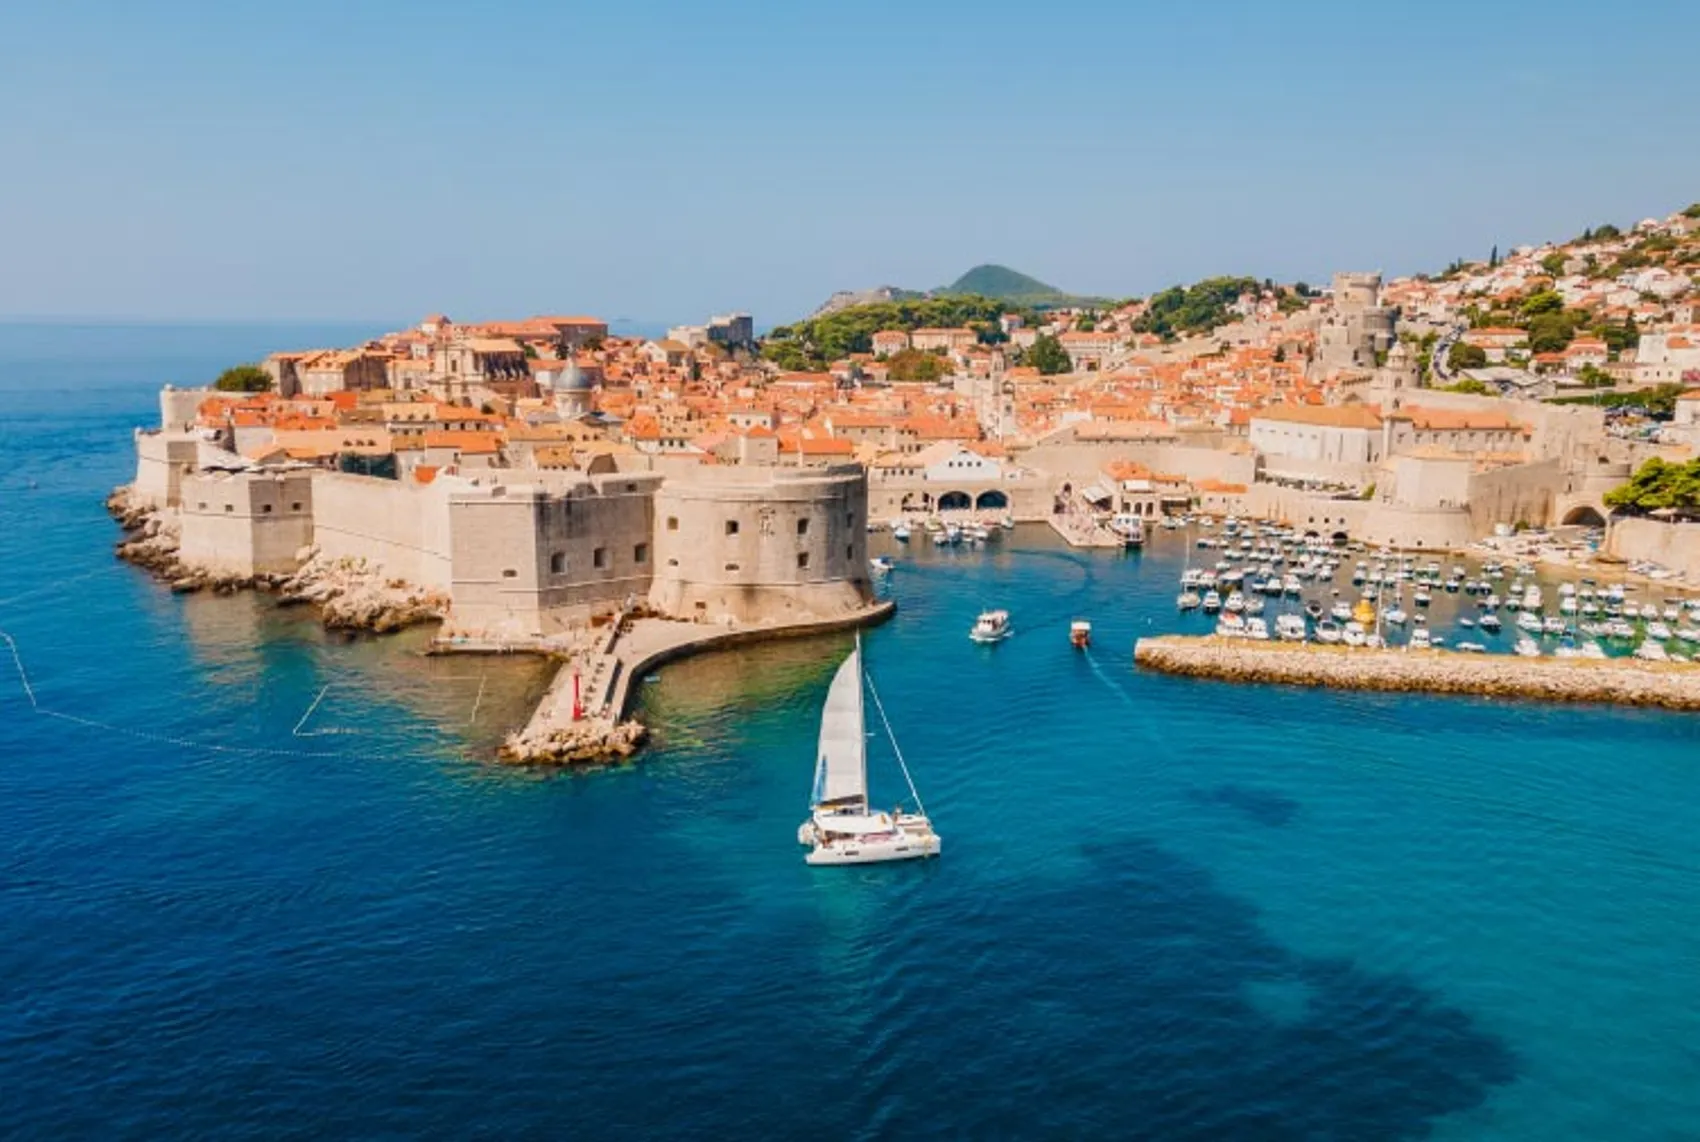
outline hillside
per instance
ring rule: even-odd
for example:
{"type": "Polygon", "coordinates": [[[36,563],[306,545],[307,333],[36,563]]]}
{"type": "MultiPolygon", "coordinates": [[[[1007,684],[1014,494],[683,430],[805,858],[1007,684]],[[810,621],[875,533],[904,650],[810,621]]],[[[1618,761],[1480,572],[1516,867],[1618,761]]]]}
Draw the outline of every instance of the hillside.
{"type": "Polygon", "coordinates": [[[964,295],[858,304],[773,329],[763,339],[763,355],[786,369],[817,370],[849,354],[871,352],[873,333],[885,330],[913,330],[923,327],[972,327],[984,341],[1003,340],[998,317],[1007,312],[1017,312],[1032,324],[1040,320],[1035,310],[1001,299],[964,295]]]}
{"type": "Polygon", "coordinates": [[[808,316],[810,320],[817,319],[850,307],[887,302],[917,300],[927,296],[921,292],[888,285],[882,285],[871,289],[858,291],[842,290],[836,292],[824,303],[808,316]]]}
{"type": "Polygon", "coordinates": [[[987,297],[1015,304],[1036,307],[1055,307],[1079,304],[1093,300],[1072,295],[1030,276],[1001,265],[985,264],[973,268],[949,285],[934,291],[934,296],[953,296],[966,295],[987,297]]]}

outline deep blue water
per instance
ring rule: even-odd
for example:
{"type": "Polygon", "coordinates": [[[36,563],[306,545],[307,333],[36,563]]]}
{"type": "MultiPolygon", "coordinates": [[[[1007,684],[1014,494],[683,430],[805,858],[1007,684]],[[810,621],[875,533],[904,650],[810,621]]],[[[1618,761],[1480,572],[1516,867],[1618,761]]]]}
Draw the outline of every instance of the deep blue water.
{"type": "MultiPolygon", "coordinates": [[[[845,639],[812,639],[677,663],[644,691],[657,745],[633,768],[557,777],[497,769],[484,759],[547,679],[535,664],[417,658],[418,638],[345,641],[257,598],[177,598],[113,559],[102,495],[129,474],[129,426],[153,422],[157,384],[201,382],[227,362],[288,345],[346,341],[358,330],[0,327],[0,629],[16,639],[42,706],[83,722],[34,714],[12,673],[0,676],[0,1126],[8,1137],[238,1136],[981,1137],[1664,1139],[1700,1137],[1700,719],[1648,712],[1222,686],[1136,674],[1129,662],[1137,635],[1168,627],[1184,547],[1166,537],[1142,557],[1068,551],[1025,529],[988,554],[906,551],[893,580],[901,615],[866,638],[871,668],[946,846],[930,865],[811,870],[793,841],[808,790],[816,711],[845,639]],[[963,637],[984,604],[1009,605],[1019,633],[992,650],[963,637]],[[1095,621],[1090,656],[1066,646],[1069,618],[1095,621]]],[[[875,784],[895,799],[900,778],[876,755],[875,784]]]]}

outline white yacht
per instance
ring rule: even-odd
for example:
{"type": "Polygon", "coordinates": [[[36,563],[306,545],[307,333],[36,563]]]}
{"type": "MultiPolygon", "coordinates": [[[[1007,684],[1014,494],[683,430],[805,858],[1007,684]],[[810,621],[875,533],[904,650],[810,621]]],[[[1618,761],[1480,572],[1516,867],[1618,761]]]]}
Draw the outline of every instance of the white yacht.
{"type": "Polygon", "coordinates": [[[915,810],[872,811],[868,794],[861,644],[858,637],[855,648],[838,669],[823,706],[809,819],[798,828],[798,842],[811,850],[804,859],[811,865],[859,864],[936,857],[941,851],[941,840],[933,830],[876,693],[868,688],[904,775],[915,810]]]}
{"type": "Polygon", "coordinates": [[[970,631],[969,636],[973,641],[984,644],[996,643],[1006,639],[1011,633],[1009,613],[1004,609],[981,612],[970,631]]]}
{"type": "Polygon", "coordinates": [[[1430,633],[1426,627],[1419,627],[1413,630],[1407,645],[1410,649],[1419,650],[1426,650],[1432,647],[1432,639],[1430,633]]]}
{"type": "Polygon", "coordinates": [[[1285,641],[1303,642],[1306,638],[1306,624],[1304,618],[1299,614],[1286,613],[1277,617],[1275,628],[1275,636],[1279,639],[1285,641]]]}
{"type": "Polygon", "coordinates": [[[892,535],[894,539],[900,542],[906,542],[910,539],[911,533],[909,526],[904,522],[899,522],[892,530],[892,535]]]}
{"type": "Polygon", "coordinates": [[[1523,657],[1539,657],[1541,652],[1537,643],[1525,635],[1519,637],[1514,649],[1516,654],[1523,657]]]}

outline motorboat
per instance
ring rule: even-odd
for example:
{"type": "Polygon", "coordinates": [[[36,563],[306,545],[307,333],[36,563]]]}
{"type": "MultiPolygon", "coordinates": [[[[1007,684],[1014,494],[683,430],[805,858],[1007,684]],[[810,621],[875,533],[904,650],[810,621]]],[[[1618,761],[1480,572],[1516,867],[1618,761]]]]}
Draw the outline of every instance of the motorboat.
{"type": "Polygon", "coordinates": [[[1177,606],[1179,610],[1186,612],[1199,608],[1202,601],[1198,593],[1190,589],[1182,592],[1177,598],[1177,606]]]}
{"type": "Polygon", "coordinates": [[[893,528],[891,533],[893,538],[900,542],[908,542],[911,536],[911,532],[909,526],[905,523],[900,522],[893,528]]]}
{"type": "Polygon", "coordinates": [[[1320,620],[1324,614],[1324,607],[1319,601],[1311,600],[1304,605],[1304,611],[1307,616],[1313,620],[1320,620]]]}
{"type": "Polygon", "coordinates": [[[1240,614],[1233,612],[1223,612],[1220,617],[1215,630],[1215,634],[1220,637],[1243,637],[1246,633],[1246,621],[1240,614]]]}
{"type": "Polygon", "coordinates": [[[1502,620],[1495,614],[1490,612],[1481,616],[1478,622],[1480,629],[1496,634],[1502,627],[1502,620]]]}
{"type": "Polygon", "coordinates": [[[888,556],[881,555],[873,557],[869,560],[871,570],[877,577],[889,574],[895,566],[895,562],[888,556]]]}
{"type": "Polygon", "coordinates": [[[925,811],[870,677],[866,683],[914,802],[913,810],[874,811],[869,802],[862,652],[859,636],[854,649],[839,667],[823,704],[809,817],[798,829],[797,840],[810,849],[804,860],[813,866],[874,863],[936,857],[941,853],[941,841],[925,811]]]}
{"type": "Polygon", "coordinates": [[[1367,634],[1364,625],[1354,620],[1346,623],[1341,631],[1341,641],[1346,645],[1352,647],[1361,647],[1365,645],[1367,634]]]}
{"type": "Polygon", "coordinates": [[[1325,619],[1317,624],[1315,633],[1318,641],[1325,644],[1339,644],[1342,639],[1342,628],[1331,619],[1325,619]]]}
{"type": "Polygon", "coordinates": [[[1539,634],[1543,632],[1543,622],[1539,615],[1531,611],[1520,611],[1516,623],[1519,629],[1534,634],[1539,634]]]}
{"type": "Polygon", "coordinates": [[[1217,614],[1222,608],[1222,600],[1220,594],[1213,589],[1206,592],[1202,600],[1202,609],[1207,614],[1217,614]]]}
{"type": "Polygon", "coordinates": [[[1427,650],[1432,648],[1432,637],[1427,627],[1418,627],[1413,630],[1407,645],[1411,650],[1427,650]]]}
{"type": "Polygon", "coordinates": [[[1257,641],[1268,641],[1270,637],[1270,629],[1266,621],[1260,617],[1252,617],[1245,620],[1245,637],[1257,641]]]}
{"type": "Polygon", "coordinates": [[[1515,645],[1514,650],[1517,655],[1523,657],[1539,657],[1541,653],[1539,646],[1534,640],[1525,635],[1519,637],[1515,645]]]}
{"type": "Polygon", "coordinates": [[[978,616],[968,636],[977,643],[988,644],[999,642],[1007,638],[1011,633],[1009,612],[999,609],[984,611],[978,616]]]}
{"type": "Polygon", "coordinates": [[[1403,625],[1408,621],[1409,615],[1396,604],[1384,610],[1382,616],[1386,622],[1396,625],[1403,625]]]}
{"type": "Polygon", "coordinates": [[[1330,610],[1330,617],[1337,622],[1344,623],[1352,620],[1352,608],[1350,604],[1342,601],[1335,603],[1330,610]]]}
{"type": "Polygon", "coordinates": [[[1303,617],[1296,614],[1287,613],[1278,616],[1274,629],[1276,638],[1285,641],[1304,642],[1307,636],[1306,624],[1303,617]]]}
{"type": "Polygon", "coordinates": [[[1088,620],[1074,620],[1070,627],[1070,644],[1078,649],[1085,649],[1090,647],[1092,626],[1088,620]]]}

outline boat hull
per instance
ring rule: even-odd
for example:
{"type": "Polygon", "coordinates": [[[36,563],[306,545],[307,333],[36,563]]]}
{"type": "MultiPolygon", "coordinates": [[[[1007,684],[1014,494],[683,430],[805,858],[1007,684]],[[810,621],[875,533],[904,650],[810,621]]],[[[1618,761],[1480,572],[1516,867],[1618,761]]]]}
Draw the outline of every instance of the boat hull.
{"type": "Polygon", "coordinates": [[[817,866],[847,865],[923,859],[940,856],[941,842],[936,834],[915,834],[904,832],[894,835],[876,838],[841,839],[827,845],[818,845],[805,855],[805,863],[817,866]]]}

